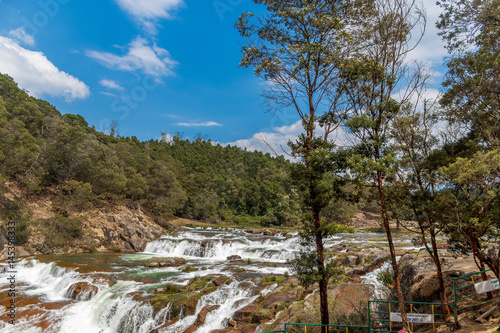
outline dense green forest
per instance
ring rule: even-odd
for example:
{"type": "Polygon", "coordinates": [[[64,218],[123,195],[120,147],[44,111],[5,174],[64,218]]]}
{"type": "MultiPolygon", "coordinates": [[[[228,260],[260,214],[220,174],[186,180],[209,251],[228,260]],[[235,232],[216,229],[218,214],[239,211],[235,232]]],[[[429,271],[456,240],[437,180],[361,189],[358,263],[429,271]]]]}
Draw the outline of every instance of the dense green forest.
{"type": "Polygon", "coordinates": [[[15,180],[27,196],[41,195],[46,188],[55,187],[63,192],[58,209],[79,211],[90,208],[99,200],[106,200],[118,203],[126,201],[142,207],[162,218],[177,216],[212,222],[224,221],[281,225],[294,223],[300,215],[300,208],[298,194],[291,184],[289,172],[290,163],[282,157],[275,157],[259,152],[251,152],[232,146],[224,146],[200,139],[192,141],[183,140],[177,135],[172,141],[160,140],[140,141],[135,137],[123,137],[103,133],[90,126],[81,115],[62,114],[47,102],[30,96],[18,87],[8,75],[0,75],[0,165],[0,173],[5,179],[15,180]]]}

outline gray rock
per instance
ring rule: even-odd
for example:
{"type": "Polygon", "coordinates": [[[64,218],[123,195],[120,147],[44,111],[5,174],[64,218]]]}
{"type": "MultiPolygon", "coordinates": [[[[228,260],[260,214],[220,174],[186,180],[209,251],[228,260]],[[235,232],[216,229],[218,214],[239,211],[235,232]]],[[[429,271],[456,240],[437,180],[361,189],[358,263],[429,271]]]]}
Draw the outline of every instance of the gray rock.
{"type": "Polygon", "coordinates": [[[350,267],[355,267],[356,265],[356,261],[357,257],[355,256],[348,256],[344,258],[341,263],[342,263],[342,265],[350,267]]]}
{"type": "Polygon", "coordinates": [[[377,265],[382,263],[386,260],[390,253],[379,251],[372,253],[372,263],[373,265],[377,265]]]}
{"type": "Polygon", "coordinates": [[[364,262],[367,256],[367,254],[363,252],[357,255],[356,262],[356,266],[362,265],[364,262]]]}

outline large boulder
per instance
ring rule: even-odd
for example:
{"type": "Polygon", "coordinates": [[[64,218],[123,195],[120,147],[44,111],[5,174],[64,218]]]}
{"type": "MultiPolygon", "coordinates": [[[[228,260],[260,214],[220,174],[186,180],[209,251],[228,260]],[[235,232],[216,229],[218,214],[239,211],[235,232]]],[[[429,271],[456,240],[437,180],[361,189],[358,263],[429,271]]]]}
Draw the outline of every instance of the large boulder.
{"type": "Polygon", "coordinates": [[[440,300],[440,291],[438,279],[436,274],[431,274],[425,275],[423,274],[415,278],[418,282],[413,285],[410,292],[413,300],[417,302],[431,302],[440,300]]]}

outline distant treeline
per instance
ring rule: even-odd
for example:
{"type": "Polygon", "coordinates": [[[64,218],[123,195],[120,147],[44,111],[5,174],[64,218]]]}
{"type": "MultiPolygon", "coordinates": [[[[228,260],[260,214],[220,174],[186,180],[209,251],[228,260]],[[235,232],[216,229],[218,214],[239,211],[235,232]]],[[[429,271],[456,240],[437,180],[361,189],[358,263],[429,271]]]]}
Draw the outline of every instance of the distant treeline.
{"type": "Polygon", "coordinates": [[[113,133],[105,134],[88,125],[82,115],[62,114],[47,102],[30,96],[18,87],[11,77],[0,74],[0,174],[4,180],[15,180],[27,196],[43,195],[45,189],[54,187],[63,193],[56,209],[63,211],[79,211],[93,207],[99,201],[128,202],[138,205],[163,218],[167,218],[173,215],[212,222],[229,221],[240,223],[262,223],[266,225],[294,224],[301,217],[301,206],[297,190],[293,188],[289,171],[291,163],[282,157],[275,157],[259,152],[250,152],[234,146],[222,146],[200,138],[193,141],[183,140],[177,135],[172,141],[158,140],[140,141],[135,137],[122,137],[113,133]]]}

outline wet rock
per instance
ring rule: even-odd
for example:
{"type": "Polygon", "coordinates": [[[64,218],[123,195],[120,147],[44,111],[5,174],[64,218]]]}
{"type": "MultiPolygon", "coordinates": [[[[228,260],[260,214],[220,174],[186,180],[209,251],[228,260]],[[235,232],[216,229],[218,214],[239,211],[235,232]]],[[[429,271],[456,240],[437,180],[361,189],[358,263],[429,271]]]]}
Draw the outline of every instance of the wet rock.
{"type": "Polygon", "coordinates": [[[241,256],[237,255],[230,255],[232,256],[228,256],[226,259],[229,261],[237,261],[242,260],[241,256]]]}
{"type": "Polygon", "coordinates": [[[227,282],[229,279],[229,278],[225,276],[220,276],[222,277],[217,277],[212,280],[215,286],[219,287],[220,286],[227,282]]]}
{"type": "Polygon", "coordinates": [[[390,255],[388,252],[380,251],[373,251],[375,252],[371,252],[371,259],[372,257],[371,263],[372,267],[375,267],[381,264],[387,260],[390,255]]]}
{"type": "Polygon", "coordinates": [[[229,318],[226,318],[225,321],[225,326],[228,327],[236,327],[236,323],[233,319],[229,318]]]}
{"type": "Polygon", "coordinates": [[[408,253],[410,254],[406,254],[401,257],[400,262],[404,264],[405,262],[409,262],[416,261],[414,260],[418,257],[414,254],[408,253]]]}
{"type": "Polygon", "coordinates": [[[154,295],[155,294],[159,294],[164,293],[166,292],[166,288],[157,288],[153,290],[154,295]]]}
{"type": "Polygon", "coordinates": [[[233,307],[234,308],[238,308],[242,306],[244,304],[248,303],[249,301],[249,299],[248,298],[245,298],[238,300],[234,302],[233,307]]]}
{"type": "Polygon", "coordinates": [[[259,304],[253,303],[250,304],[236,311],[233,317],[236,322],[250,322],[252,318],[254,312],[261,308],[259,304]]]}
{"type": "Polygon", "coordinates": [[[91,284],[87,282],[79,282],[74,284],[68,289],[67,296],[72,299],[80,301],[86,301],[91,299],[99,291],[98,287],[91,284]]]}
{"type": "Polygon", "coordinates": [[[187,264],[187,260],[183,258],[164,258],[154,257],[152,258],[146,262],[145,266],[148,267],[176,267],[181,266],[187,264]]]}
{"type": "Polygon", "coordinates": [[[193,333],[205,323],[206,317],[209,313],[219,308],[221,306],[219,305],[214,305],[210,306],[206,306],[198,313],[197,318],[193,324],[184,331],[184,333],[193,333]]]}

